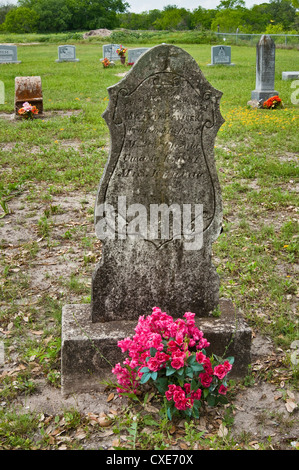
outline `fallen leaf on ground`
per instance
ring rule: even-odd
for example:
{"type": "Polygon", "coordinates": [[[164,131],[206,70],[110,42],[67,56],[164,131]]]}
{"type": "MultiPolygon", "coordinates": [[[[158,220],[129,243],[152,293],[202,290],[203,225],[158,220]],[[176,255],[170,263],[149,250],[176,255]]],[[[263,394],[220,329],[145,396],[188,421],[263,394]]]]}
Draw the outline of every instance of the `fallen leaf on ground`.
{"type": "Polygon", "coordinates": [[[113,394],[115,393],[111,393],[108,395],[107,402],[109,402],[113,400],[115,395],[113,394]]]}
{"type": "Polygon", "coordinates": [[[289,399],[287,399],[285,404],[286,408],[289,413],[292,413],[297,406],[297,405],[293,400],[289,399]]]}
{"type": "Polygon", "coordinates": [[[222,423],[219,428],[218,432],[218,436],[223,438],[227,436],[228,432],[228,430],[224,425],[223,423],[222,423]]]}
{"type": "Polygon", "coordinates": [[[102,427],[107,427],[111,425],[112,424],[112,420],[107,417],[100,417],[98,420],[99,425],[102,427]]]}

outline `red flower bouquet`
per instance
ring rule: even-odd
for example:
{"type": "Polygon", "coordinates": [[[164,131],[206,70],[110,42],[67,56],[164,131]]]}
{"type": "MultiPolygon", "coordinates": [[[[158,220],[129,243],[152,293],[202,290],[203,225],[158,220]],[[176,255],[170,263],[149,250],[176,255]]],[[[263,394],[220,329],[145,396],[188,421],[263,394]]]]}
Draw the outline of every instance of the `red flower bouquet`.
{"type": "Polygon", "coordinates": [[[169,315],[155,307],[152,314],[146,317],[140,315],[133,338],[126,338],[117,343],[123,352],[129,352],[122,366],[119,362],[112,370],[118,381],[117,391],[121,394],[135,393],[141,385],[148,382],[153,384],[161,395],[166,398],[167,414],[170,420],[174,414],[180,413],[198,418],[201,400],[206,400],[209,406],[215,406],[218,402],[227,403],[225,395],[227,390],[227,376],[232,368],[234,358],[230,357],[225,360],[214,355],[210,359],[206,354],[205,350],[210,344],[204,337],[202,332],[195,326],[194,313],[186,312],[182,319],[175,320],[169,315]]]}

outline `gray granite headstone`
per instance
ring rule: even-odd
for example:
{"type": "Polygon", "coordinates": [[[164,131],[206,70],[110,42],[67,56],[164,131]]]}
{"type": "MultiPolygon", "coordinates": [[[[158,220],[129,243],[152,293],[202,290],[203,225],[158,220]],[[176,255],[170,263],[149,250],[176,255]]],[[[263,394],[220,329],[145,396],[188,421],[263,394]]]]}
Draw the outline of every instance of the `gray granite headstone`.
{"type": "Polygon", "coordinates": [[[275,78],[275,43],[269,35],[263,35],[257,44],[256,51],[256,88],[252,91],[251,96],[251,100],[255,101],[266,100],[271,97],[279,94],[275,90],[274,86],[275,78]]]}
{"type": "Polygon", "coordinates": [[[220,113],[219,104],[222,93],[213,88],[205,78],[194,59],[186,52],[176,46],[158,45],[142,55],[136,64],[122,81],[109,89],[109,105],[103,116],[109,127],[111,138],[111,148],[109,158],[98,191],[95,212],[96,233],[103,243],[102,251],[103,257],[93,274],[92,297],[92,318],[94,322],[121,319],[136,319],[156,305],[171,313],[191,311],[200,316],[205,316],[218,306],[219,278],[211,262],[211,245],[219,235],[222,221],[221,194],[214,159],[214,141],[218,130],[224,121],[220,113]]]}
{"type": "Polygon", "coordinates": [[[148,51],[148,48],[137,48],[133,49],[128,49],[128,58],[127,60],[128,64],[134,64],[138,59],[141,55],[148,51]]]}
{"type": "Polygon", "coordinates": [[[105,46],[104,44],[102,48],[103,52],[103,58],[107,58],[111,61],[113,61],[120,60],[120,56],[117,54],[116,50],[120,48],[120,45],[118,44],[106,44],[105,46]]]}
{"type": "Polygon", "coordinates": [[[231,63],[231,47],[229,46],[218,45],[216,46],[212,46],[211,49],[211,64],[207,64],[210,65],[235,65],[231,63]]]}
{"type": "Polygon", "coordinates": [[[294,80],[299,79],[299,71],[285,71],[287,72],[282,72],[282,80],[294,80]]]}
{"type": "Polygon", "coordinates": [[[17,63],[21,63],[21,61],[18,61],[17,56],[17,46],[12,45],[0,44],[0,64],[3,63],[12,63],[16,64],[17,63]]]}
{"type": "Polygon", "coordinates": [[[72,45],[60,45],[62,46],[58,46],[58,60],[57,58],[56,62],[78,62],[79,60],[80,59],[76,59],[76,47],[72,45]]]}

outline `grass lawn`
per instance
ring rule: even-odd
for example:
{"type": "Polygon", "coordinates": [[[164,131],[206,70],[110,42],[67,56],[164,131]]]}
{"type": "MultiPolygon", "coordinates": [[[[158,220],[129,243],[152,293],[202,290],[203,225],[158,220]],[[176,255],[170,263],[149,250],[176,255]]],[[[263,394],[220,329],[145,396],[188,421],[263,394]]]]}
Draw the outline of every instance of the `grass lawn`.
{"type": "MultiPolygon", "coordinates": [[[[18,414],[18,404],[38,393],[43,382],[57,391],[60,385],[60,347],[61,309],[64,304],[89,302],[91,277],[94,267],[100,256],[100,244],[94,236],[93,214],[96,192],[107,157],[109,144],[108,128],[101,116],[108,104],[107,88],[120,80],[120,76],[128,67],[120,65],[105,70],[101,64],[102,50],[101,44],[76,44],[77,63],[57,63],[57,44],[18,45],[18,58],[22,64],[0,65],[0,79],[5,85],[5,103],[0,105],[0,242],[1,246],[0,265],[0,344],[4,345],[5,359],[2,369],[0,364],[0,449],[26,449],[87,448],[87,443],[97,433],[95,448],[101,447],[105,427],[89,415],[70,409],[59,415],[27,413],[18,414]],[[29,122],[9,119],[14,107],[14,82],[15,76],[41,75],[45,112],[52,115],[29,122]],[[62,432],[67,439],[59,438],[62,432]]],[[[224,232],[213,246],[214,261],[221,279],[221,295],[231,299],[242,310],[254,333],[272,344],[272,354],[264,360],[254,362],[246,378],[240,383],[231,382],[230,396],[231,406],[219,411],[218,418],[229,433],[219,433],[219,425],[212,419],[206,434],[196,421],[180,426],[155,417],[155,409],[147,404],[147,414],[137,413],[134,402],[123,412],[112,410],[109,417],[111,433],[115,438],[114,447],[156,449],[197,446],[204,449],[291,448],[291,438],[283,444],[281,438],[271,443],[269,439],[232,434],[236,393],[262,382],[275,386],[282,402],[295,403],[293,396],[298,384],[298,368],[294,343],[298,338],[298,151],[299,106],[293,103],[295,89],[291,87],[292,82],[281,80],[283,71],[298,70],[298,50],[276,49],[276,74],[275,87],[284,103],[284,109],[271,111],[252,109],[247,104],[255,87],[255,47],[232,47],[232,61],[235,67],[210,67],[211,45],[182,45],[195,59],[211,84],[223,92],[221,111],[226,121],[219,131],[215,145],[215,157],[222,190],[224,213],[224,232]],[[132,416],[138,416],[138,426],[132,416]],[[127,431],[127,439],[120,439],[127,431]]],[[[298,408],[288,411],[291,422],[298,408]]]]}

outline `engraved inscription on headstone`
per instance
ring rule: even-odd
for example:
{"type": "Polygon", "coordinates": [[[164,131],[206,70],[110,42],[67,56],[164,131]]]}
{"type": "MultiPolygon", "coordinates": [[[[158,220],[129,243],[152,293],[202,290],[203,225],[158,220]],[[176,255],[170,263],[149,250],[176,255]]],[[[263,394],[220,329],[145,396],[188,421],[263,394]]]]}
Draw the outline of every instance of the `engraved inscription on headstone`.
{"type": "Polygon", "coordinates": [[[116,50],[120,48],[120,45],[118,44],[105,44],[107,45],[103,45],[102,50],[103,48],[103,58],[107,58],[111,61],[115,61],[120,59],[119,55],[117,54],[116,50]]]}
{"type": "Polygon", "coordinates": [[[259,41],[257,45],[256,52],[256,86],[255,90],[251,94],[251,99],[257,101],[263,100],[264,101],[273,96],[278,95],[278,92],[274,90],[275,74],[275,43],[269,35],[263,35],[259,41]]]}
{"type": "Polygon", "coordinates": [[[96,234],[103,242],[102,259],[93,273],[92,294],[92,322],[120,319],[136,319],[156,305],[173,314],[187,310],[204,317],[218,305],[219,295],[219,278],[211,262],[211,246],[220,233],[222,221],[221,193],[214,161],[214,140],[223,120],[218,106],[222,93],[212,87],[205,78],[194,59],[186,52],[176,46],[160,45],[151,49],[141,56],[136,64],[122,81],[109,89],[109,105],[103,116],[109,127],[111,138],[110,155],[98,191],[95,212],[96,234]]]}
{"type": "Polygon", "coordinates": [[[211,49],[211,64],[207,64],[210,65],[235,65],[231,63],[231,47],[229,46],[224,46],[220,45],[222,46],[212,46],[211,49]]]}
{"type": "Polygon", "coordinates": [[[21,61],[18,61],[17,56],[17,46],[12,45],[0,44],[0,64],[3,63],[21,63],[21,61]]]}
{"type": "Polygon", "coordinates": [[[58,46],[58,60],[57,58],[56,62],[78,62],[79,60],[80,59],[76,59],[76,47],[71,45],[60,45],[62,46],[58,46]]]}
{"type": "Polygon", "coordinates": [[[130,64],[134,64],[142,54],[144,54],[147,50],[148,52],[148,48],[137,48],[135,49],[128,49],[128,58],[127,62],[130,64]]]}

